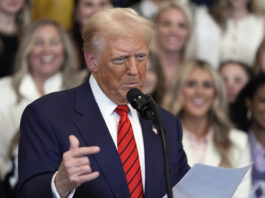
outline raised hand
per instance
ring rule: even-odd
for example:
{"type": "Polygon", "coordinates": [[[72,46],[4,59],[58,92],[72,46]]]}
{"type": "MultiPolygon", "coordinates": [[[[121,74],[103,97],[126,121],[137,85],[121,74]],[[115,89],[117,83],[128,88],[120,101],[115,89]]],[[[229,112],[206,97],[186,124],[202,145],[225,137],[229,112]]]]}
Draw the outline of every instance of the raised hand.
{"type": "Polygon", "coordinates": [[[79,140],[73,135],[69,136],[70,145],[70,149],[63,154],[63,158],[55,178],[55,185],[58,192],[61,198],[67,197],[68,194],[79,186],[84,183],[95,179],[99,176],[99,172],[92,172],[88,155],[97,153],[101,150],[98,146],[84,147],[79,147],[79,140]]]}

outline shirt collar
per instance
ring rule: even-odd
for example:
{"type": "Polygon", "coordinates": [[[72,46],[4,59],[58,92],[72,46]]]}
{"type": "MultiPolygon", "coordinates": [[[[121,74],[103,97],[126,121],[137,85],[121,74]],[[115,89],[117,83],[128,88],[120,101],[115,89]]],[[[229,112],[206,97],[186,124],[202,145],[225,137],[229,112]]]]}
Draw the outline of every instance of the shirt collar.
{"type": "MultiPolygon", "coordinates": [[[[103,115],[103,117],[107,117],[111,115],[113,115],[112,114],[117,106],[117,104],[116,104],[107,97],[101,89],[98,84],[93,75],[91,75],[89,79],[89,81],[93,95],[94,95],[96,102],[98,105],[100,110],[103,115]]],[[[133,116],[135,116],[137,115],[137,111],[129,104],[128,103],[129,110],[130,108],[129,114],[133,116]]]]}
{"type": "Polygon", "coordinates": [[[99,86],[93,75],[91,75],[89,79],[89,81],[91,88],[93,94],[97,104],[98,104],[100,110],[103,115],[103,117],[107,117],[111,115],[115,109],[117,105],[108,98],[103,92],[99,86]]]}

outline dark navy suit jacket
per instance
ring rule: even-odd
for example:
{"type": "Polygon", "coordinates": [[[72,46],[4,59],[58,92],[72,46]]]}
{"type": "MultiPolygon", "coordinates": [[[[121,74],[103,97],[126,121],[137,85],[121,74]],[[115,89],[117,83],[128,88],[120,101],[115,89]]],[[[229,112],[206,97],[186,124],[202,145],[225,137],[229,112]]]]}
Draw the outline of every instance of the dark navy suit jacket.
{"type": "MultiPolygon", "coordinates": [[[[21,122],[21,135],[19,149],[19,177],[18,196],[21,198],[47,198],[52,197],[51,186],[51,178],[58,169],[61,162],[63,153],[69,149],[69,135],[73,134],[80,140],[80,146],[100,146],[100,153],[89,156],[93,171],[99,171],[100,175],[97,179],[83,184],[76,189],[75,197],[98,198],[129,198],[130,196],[120,159],[117,150],[92,93],[89,83],[87,82],[76,88],[46,95],[29,105],[24,111],[21,122]]],[[[162,197],[166,192],[163,161],[161,141],[160,137],[152,131],[152,122],[147,120],[140,119],[143,134],[145,157],[145,198],[155,198],[162,197]]],[[[186,157],[181,143],[182,137],[182,132],[181,125],[177,118],[171,114],[160,108],[158,108],[165,126],[171,171],[171,181],[173,186],[182,178],[189,168],[186,157]]]]}

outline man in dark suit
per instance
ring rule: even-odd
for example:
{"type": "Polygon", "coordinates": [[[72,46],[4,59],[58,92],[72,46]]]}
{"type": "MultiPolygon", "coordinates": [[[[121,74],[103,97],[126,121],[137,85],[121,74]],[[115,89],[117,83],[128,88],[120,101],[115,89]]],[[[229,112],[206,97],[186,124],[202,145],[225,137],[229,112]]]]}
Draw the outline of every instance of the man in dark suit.
{"type": "MultiPolygon", "coordinates": [[[[21,121],[21,136],[19,150],[19,177],[18,196],[22,198],[27,197],[31,198],[52,197],[92,197],[106,198],[115,197],[119,198],[140,197],[152,198],[161,197],[166,193],[162,148],[160,138],[153,126],[151,121],[141,119],[135,110],[129,105],[126,97],[128,90],[135,87],[140,89],[143,85],[145,78],[148,55],[148,47],[153,31],[153,23],[139,16],[132,9],[115,8],[107,9],[96,14],[89,20],[84,32],[84,53],[87,65],[91,73],[89,80],[82,85],[76,88],[47,95],[29,105],[24,112],[21,121]],[[120,151],[121,142],[126,139],[125,135],[119,140],[119,134],[127,125],[126,134],[132,134],[131,142],[135,142],[134,147],[126,160],[122,160],[123,151],[130,147],[125,145],[124,150],[120,151]],[[122,115],[117,111],[117,107],[127,108],[124,123],[122,123],[122,115]],[[132,155],[136,156],[130,168],[126,167],[127,161],[131,161],[132,155]],[[132,173],[132,177],[128,176],[131,170],[135,168],[135,163],[138,168],[136,173],[132,173]]],[[[160,113],[165,126],[171,172],[172,187],[182,178],[189,168],[182,144],[182,131],[180,123],[177,118],[159,107],[160,113]]]]}

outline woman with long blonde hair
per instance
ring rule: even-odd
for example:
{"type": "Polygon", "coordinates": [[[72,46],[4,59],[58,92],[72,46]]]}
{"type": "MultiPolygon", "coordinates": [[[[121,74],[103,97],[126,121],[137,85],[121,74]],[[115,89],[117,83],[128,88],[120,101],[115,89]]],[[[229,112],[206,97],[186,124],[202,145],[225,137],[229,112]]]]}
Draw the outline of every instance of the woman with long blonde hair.
{"type": "Polygon", "coordinates": [[[152,52],[156,55],[163,71],[165,79],[165,84],[167,88],[170,81],[174,78],[174,74],[185,60],[186,60],[193,56],[192,39],[192,30],[191,13],[188,7],[178,1],[168,1],[161,4],[160,8],[157,14],[154,18],[154,20],[156,27],[156,33],[150,47],[152,52]]]}
{"type": "MultiPolygon", "coordinates": [[[[238,168],[250,163],[250,157],[247,136],[245,133],[232,128],[227,115],[227,109],[228,105],[226,97],[225,85],[222,79],[214,68],[206,62],[200,61],[191,61],[186,63],[177,71],[175,80],[172,83],[170,89],[165,98],[163,106],[174,114],[180,117],[183,127],[183,145],[190,165],[197,163],[201,163],[216,166],[232,168],[238,168]]],[[[250,178],[246,178],[235,195],[235,197],[248,197],[250,185],[250,178]]]]}
{"type": "Polygon", "coordinates": [[[71,88],[78,85],[81,81],[76,70],[78,61],[74,51],[73,46],[69,37],[65,30],[57,23],[51,20],[45,19],[32,24],[27,30],[24,35],[15,60],[16,71],[14,75],[0,79],[0,98],[1,96],[0,113],[0,173],[1,179],[6,179],[7,174],[12,170],[12,166],[10,154],[16,155],[19,133],[18,133],[21,115],[25,107],[36,99],[46,94],[64,89],[71,88]]]}

